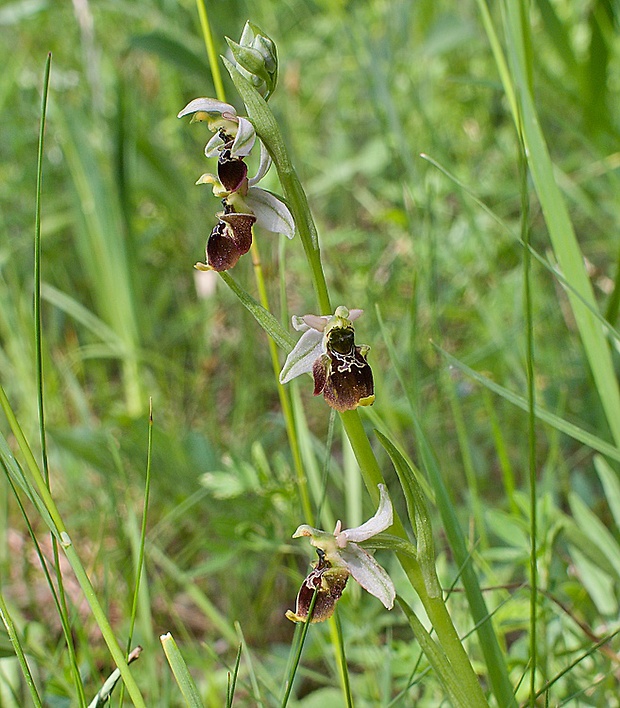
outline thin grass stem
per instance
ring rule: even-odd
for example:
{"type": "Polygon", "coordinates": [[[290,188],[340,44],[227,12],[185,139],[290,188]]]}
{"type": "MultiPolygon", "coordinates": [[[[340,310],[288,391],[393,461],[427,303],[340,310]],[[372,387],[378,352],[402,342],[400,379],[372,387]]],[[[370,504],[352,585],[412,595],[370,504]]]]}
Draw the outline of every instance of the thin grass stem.
{"type": "Polygon", "coordinates": [[[9,423],[10,428],[25,459],[32,478],[46,510],[50,517],[51,529],[62,547],[93,614],[95,620],[100,629],[112,657],[120,671],[130,696],[138,708],[145,708],[145,703],[139,688],[130,670],[107,617],[99,601],[93,586],[75,548],[54,500],[51,495],[29,445],[11,407],[3,387],[0,384],[0,404],[9,423]]]}
{"type": "MultiPolygon", "coordinates": [[[[47,56],[44,73],[41,107],[37,162],[36,201],[34,249],[34,301],[34,321],[35,358],[37,397],[42,466],[46,485],[50,490],[50,479],[45,418],[42,345],[41,282],[41,221],[44,143],[52,57],[51,51],[47,56]]],[[[86,706],[86,698],[72,636],[69,627],[68,609],[59,556],[58,541],[52,533],[51,540],[58,594],[58,610],[70,660],[71,672],[81,706],[86,706]]]]}
{"type": "Polygon", "coordinates": [[[519,139],[519,166],[521,178],[521,236],[526,247],[523,251],[523,289],[525,324],[527,396],[528,400],[528,459],[530,502],[530,607],[529,634],[530,670],[530,694],[529,701],[531,708],[535,708],[536,700],[535,692],[537,665],[537,630],[538,584],[537,556],[538,552],[537,527],[537,500],[536,433],[536,410],[534,350],[533,313],[532,295],[529,214],[529,203],[527,183],[527,168],[525,150],[522,140],[519,139]]]}
{"type": "Polygon", "coordinates": [[[33,704],[37,708],[42,708],[43,704],[40,697],[23,649],[19,635],[11,617],[4,599],[2,592],[0,592],[0,617],[5,627],[11,643],[19,662],[20,666],[28,687],[33,704]]]}
{"type": "Polygon", "coordinates": [[[353,708],[353,698],[351,693],[351,689],[349,677],[348,666],[346,658],[343,634],[339,614],[337,609],[330,620],[330,632],[332,636],[332,641],[337,649],[336,659],[343,692],[347,708],[353,708]]]}
{"type": "MultiPolygon", "coordinates": [[[[145,550],[147,519],[151,485],[151,471],[153,436],[153,417],[152,398],[149,402],[148,434],[147,443],[147,456],[143,507],[138,557],[136,565],[136,575],[130,615],[130,624],[126,646],[126,655],[129,664],[129,658],[133,641],[133,634],[137,615],[141,580],[143,571],[145,550]]],[[[123,705],[124,691],[125,687],[123,683],[121,687],[119,698],[119,705],[123,705]]]]}
{"type": "Polygon", "coordinates": [[[293,659],[285,686],[285,692],[282,699],[281,708],[285,708],[288,703],[292,690],[295,676],[299,665],[303,648],[311,622],[320,586],[319,584],[314,591],[310,604],[307,617],[305,622],[301,623],[301,630],[295,651],[293,655],[293,659]]]}
{"type": "Polygon", "coordinates": [[[206,49],[211,71],[217,98],[222,101],[225,101],[225,91],[222,80],[221,73],[219,69],[218,59],[214,44],[207,12],[204,0],[196,0],[197,8],[206,49]]]}
{"type": "Polygon", "coordinates": [[[258,679],[254,667],[251,654],[244,636],[241,625],[238,621],[236,621],[234,627],[240,642],[239,648],[243,653],[245,657],[249,676],[253,694],[253,699],[257,708],[264,708],[264,702],[261,696],[258,679]]]}

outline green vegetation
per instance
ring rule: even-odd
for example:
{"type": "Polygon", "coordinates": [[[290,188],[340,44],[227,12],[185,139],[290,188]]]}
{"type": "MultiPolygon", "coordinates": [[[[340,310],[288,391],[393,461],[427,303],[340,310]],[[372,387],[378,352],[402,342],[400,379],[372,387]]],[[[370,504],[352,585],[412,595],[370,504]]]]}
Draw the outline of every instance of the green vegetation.
{"type": "MultiPolygon", "coordinates": [[[[1,5],[0,142],[0,479],[0,706],[116,705],[181,706],[338,706],[613,705],[618,695],[620,579],[620,397],[617,380],[620,306],[619,179],[620,9],[610,0],[368,2],[119,2],[16,0],[1,5]],[[293,241],[254,227],[255,248],[227,273],[194,271],[222,205],[196,177],[216,168],[202,151],[211,134],[205,124],[176,120],[177,113],[196,96],[219,97],[250,117],[276,162],[260,185],[286,198],[298,231],[293,241]],[[398,597],[391,612],[350,579],[331,621],[294,625],[286,619],[312,559],[307,541],[291,538],[299,525],[356,528],[376,512],[382,479],[394,504],[395,524],[368,545],[393,580],[398,597]],[[355,323],[356,342],[368,344],[377,397],[373,406],[336,415],[304,375],[280,388],[276,375],[297,339],[290,316],[333,312],[338,305],[366,311],[355,323]],[[205,46],[210,26],[215,52],[233,60],[224,36],[238,40],[247,17],[277,42],[279,83],[267,106],[228,62],[213,67],[205,46]]],[[[256,149],[248,159],[251,175],[259,164],[256,149]]]]}

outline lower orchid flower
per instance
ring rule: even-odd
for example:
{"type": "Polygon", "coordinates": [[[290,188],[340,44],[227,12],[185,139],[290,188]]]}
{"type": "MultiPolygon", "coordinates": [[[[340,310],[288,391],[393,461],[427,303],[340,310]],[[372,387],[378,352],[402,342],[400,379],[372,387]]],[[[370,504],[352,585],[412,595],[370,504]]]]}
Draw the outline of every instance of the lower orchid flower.
{"type": "Polygon", "coordinates": [[[391,502],[385,485],[379,484],[380,499],[377,511],[373,517],[359,527],[342,530],[340,521],[338,521],[333,534],[302,524],[293,535],[293,539],[303,536],[311,538],[310,543],[317,548],[319,559],[314,565],[313,569],[303,582],[297,597],[295,612],[288,610],[285,616],[293,622],[307,621],[315,591],[317,595],[311,618],[312,622],[324,621],[332,615],[337,601],[342,594],[349,576],[353,577],[364,589],[379,599],[388,610],[393,607],[395,596],[394,584],[388,574],[367,551],[358,545],[360,542],[368,540],[390,527],[393,521],[393,511],[391,502]]]}
{"type": "Polygon", "coordinates": [[[355,309],[350,311],[345,307],[339,306],[333,316],[306,315],[302,317],[293,317],[292,323],[295,329],[304,333],[288,356],[280,374],[280,383],[284,384],[303,373],[312,373],[315,385],[314,395],[322,394],[329,405],[340,412],[354,409],[360,406],[372,405],[375,399],[372,371],[366,359],[370,349],[367,345],[355,346],[353,322],[362,314],[363,310],[355,309]]]}

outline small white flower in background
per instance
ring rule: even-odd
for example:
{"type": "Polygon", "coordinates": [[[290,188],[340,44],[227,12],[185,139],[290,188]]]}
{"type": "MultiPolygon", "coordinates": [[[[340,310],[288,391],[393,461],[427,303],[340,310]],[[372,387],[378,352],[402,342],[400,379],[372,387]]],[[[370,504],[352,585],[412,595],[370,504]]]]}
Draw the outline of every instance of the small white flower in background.
{"type": "Polygon", "coordinates": [[[318,316],[314,315],[296,316],[292,318],[293,328],[303,333],[293,350],[289,353],[280,375],[280,383],[284,384],[303,373],[312,373],[315,382],[314,395],[322,394],[329,405],[340,412],[354,409],[360,406],[372,405],[375,399],[372,371],[366,360],[369,349],[368,345],[355,346],[353,321],[363,314],[363,310],[357,309],[349,310],[345,307],[339,306],[333,315],[318,316]]]}
{"type": "Polygon", "coordinates": [[[294,622],[306,621],[314,592],[319,588],[312,617],[313,622],[322,621],[330,617],[350,575],[367,591],[379,599],[387,609],[392,609],[396,593],[393,582],[387,573],[367,551],[358,545],[360,542],[368,540],[390,527],[393,522],[393,510],[386,486],[382,484],[377,486],[381,495],[377,511],[373,517],[359,527],[342,530],[339,520],[333,534],[302,524],[293,535],[294,538],[305,536],[310,538],[310,543],[317,548],[319,559],[311,572],[304,581],[297,597],[295,613],[289,610],[285,615],[294,622]]]}

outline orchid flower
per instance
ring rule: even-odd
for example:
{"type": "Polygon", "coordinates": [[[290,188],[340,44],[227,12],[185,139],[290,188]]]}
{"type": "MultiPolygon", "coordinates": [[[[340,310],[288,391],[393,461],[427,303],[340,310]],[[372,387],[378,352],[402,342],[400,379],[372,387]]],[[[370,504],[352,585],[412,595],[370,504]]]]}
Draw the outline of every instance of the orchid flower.
{"type": "Polygon", "coordinates": [[[305,524],[298,527],[292,538],[310,537],[310,543],[318,549],[319,561],[314,564],[313,569],[303,582],[297,597],[295,612],[289,610],[286,614],[287,618],[295,622],[306,621],[314,592],[318,590],[311,621],[316,622],[328,619],[333,612],[336,602],[341,596],[350,575],[367,591],[379,599],[388,610],[393,607],[395,596],[394,584],[388,574],[367,551],[358,545],[360,542],[368,540],[390,527],[393,521],[393,511],[391,502],[385,485],[379,484],[380,499],[378,509],[374,516],[359,527],[343,530],[339,520],[333,534],[317,529],[305,524]]]}
{"type": "Polygon", "coordinates": [[[366,359],[370,347],[366,345],[355,346],[353,323],[364,311],[357,309],[350,310],[340,305],[333,315],[293,317],[292,322],[294,328],[303,333],[293,350],[289,353],[280,375],[280,383],[284,384],[303,373],[312,373],[315,385],[314,396],[322,393],[328,405],[341,412],[354,409],[358,406],[372,405],[375,399],[372,371],[366,359]]]}
{"type": "Polygon", "coordinates": [[[252,227],[254,223],[271,232],[284,234],[289,238],[293,238],[295,227],[294,220],[288,208],[280,199],[255,185],[265,176],[271,165],[271,159],[264,145],[260,141],[260,163],[256,175],[248,179],[248,170],[244,158],[249,155],[256,142],[257,137],[252,123],[245,117],[239,116],[232,105],[210,98],[198,98],[193,100],[178,114],[179,118],[192,114],[192,121],[204,121],[215,134],[205,147],[205,156],[217,158],[217,175],[205,173],[198,179],[197,184],[211,184],[215,195],[223,201],[224,211],[217,214],[218,222],[210,234],[206,250],[206,264],[195,265],[201,270],[226,270],[235,265],[241,255],[248,251],[252,242],[252,227]],[[233,213],[241,218],[232,218],[233,213]]]}

